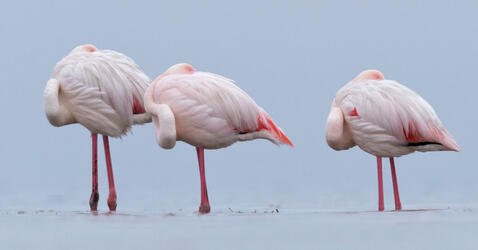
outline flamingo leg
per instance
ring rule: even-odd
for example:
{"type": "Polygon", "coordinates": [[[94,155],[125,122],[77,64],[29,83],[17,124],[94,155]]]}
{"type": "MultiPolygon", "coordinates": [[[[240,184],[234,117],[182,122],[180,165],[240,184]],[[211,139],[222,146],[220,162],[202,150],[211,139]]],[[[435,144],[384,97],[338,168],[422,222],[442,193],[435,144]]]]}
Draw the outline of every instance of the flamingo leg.
{"type": "Polygon", "coordinates": [[[200,176],[201,188],[201,203],[199,209],[199,213],[201,214],[205,214],[210,212],[210,206],[208,198],[206,180],[205,176],[204,159],[204,148],[198,147],[196,147],[197,155],[198,159],[200,176]]]}
{"type": "Polygon", "coordinates": [[[398,184],[396,175],[396,171],[393,157],[390,157],[390,162],[393,185],[394,193],[395,206],[395,210],[401,210],[402,206],[401,205],[399,193],[398,184]]]}
{"type": "Polygon", "coordinates": [[[117,198],[115,189],[114,178],[113,174],[111,158],[110,153],[108,136],[103,135],[103,141],[105,153],[106,162],[107,166],[107,171],[109,187],[109,192],[108,201],[107,201],[110,211],[115,211],[117,206],[116,199],[117,198]]]}
{"type": "Polygon", "coordinates": [[[379,211],[383,211],[384,209],[384,203],[383,188],[382,169],[382,159],[381,157],[377,157],[377,163],[378,181],[378,196],[379,202],[378,209],[379,211]]]}
{"type": "Polygon", "coordinates": [[[98,167],[97,150],[97,134],[93,134],[91,135],[92,141],[92,191],[89,202],[91,211],[97,211],[97,206],[99,198],[98,187],[98,178],[97,171],[98,167]]]}

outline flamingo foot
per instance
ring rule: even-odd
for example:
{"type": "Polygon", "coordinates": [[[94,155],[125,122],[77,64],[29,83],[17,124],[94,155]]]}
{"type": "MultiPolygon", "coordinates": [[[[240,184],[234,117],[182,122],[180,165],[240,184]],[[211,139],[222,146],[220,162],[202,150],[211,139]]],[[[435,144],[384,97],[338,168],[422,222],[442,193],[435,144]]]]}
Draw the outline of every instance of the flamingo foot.
{"type": "Polygon", "coordinates": [[[199,214],[205,214],[210,213],[210,205],[208,204],[201,204],[199,208],[199,214]]]}
{"type": "Polygon", "coordinates": [[[97,192],[92,192],[90,198],[89,203],[91,212],[92,211],[97,211],[97,207],[99,198],[99,193],[97,192]]]}
{"type": "Polygon", "coordinates": [[[108,208],[109,206],[110,211],[116,211],[117,203],[117,199],[116,192],[113,190],[114,191],[110,192],[107,203],[108,203],[108,208]]]}

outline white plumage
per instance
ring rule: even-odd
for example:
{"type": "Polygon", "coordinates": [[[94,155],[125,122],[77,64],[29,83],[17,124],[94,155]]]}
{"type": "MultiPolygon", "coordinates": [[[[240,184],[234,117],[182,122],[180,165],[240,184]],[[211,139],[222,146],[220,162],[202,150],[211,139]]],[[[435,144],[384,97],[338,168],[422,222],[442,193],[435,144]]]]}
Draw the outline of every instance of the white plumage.
{"type": "Polygon", "coordinates": [[[109,50],[99,50],[90,45],[76,47],[71,53],[56,64],[52,78],[45,88],[45,109],[48,118],[53,125],[60,126],[72,123],[80,123],[92,132],[114,137],[118,137],[126,133],[133,124],[140,124],[152,121],[149,114],[133,114],[134,109],[143,109],[143,95],[150,82],[150,80],[132,59],[120,53],[109,50]]]}
{"type": "MultiPolygon", "coordinates": [[[[266,112],[260,107],[242,90],[235,85],[232,80],[212,73],[190,71],[176,72],[172,69],[155,80],[145,96],[146,109],[150,108],[155,104],[167,104],[174,115],[176,134],[176,139],[208,149],[215,149],[228,146],[235,142],[260,138],[267,139],[276,144],[289,143],[282,131],[272,121],[266,112]],[[264,123],[264,129],[259,128],[264,123]]],[[[174,67],[188,67],[181,64],[174,67]]],[[[153,121],[157,119],[153,115],[153,121]]],[[[161,124],[157,127],[161,130],[161,124]]]]}
{"type": "Polygon", "coordinates": [[[352,141],[365,151],[376,156],[385,157],[395,157],[411,153],[415,151],[459,150],[458,146],[449,133],[445,130],[433,108],[420,96],[408,88],[392,80],[370,79],[359,78],[347,84],[338,91],[334,100],[334,105],[340,109],[350,134],[352,141]]]}

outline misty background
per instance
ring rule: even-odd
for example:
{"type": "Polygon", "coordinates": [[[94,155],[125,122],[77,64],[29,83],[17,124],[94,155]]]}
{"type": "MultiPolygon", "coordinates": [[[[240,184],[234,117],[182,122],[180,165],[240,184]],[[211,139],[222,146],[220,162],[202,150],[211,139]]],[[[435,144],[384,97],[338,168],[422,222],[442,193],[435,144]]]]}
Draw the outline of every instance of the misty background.
{"type": "MultiPolygon", "coordinates": [[[[89,131],[78,124],[57,128],[50,125],[44,114],[43,91],[56,63],[78,45],[90,43],[101,49],[112,49],[130,56],[153,79],[175,63],[188,62],[200,71],[214,72],[232,79],[269,113],[295,145],[278,147],[264,140],[237,143],[225,149],[205,151],[207,182],[212,211],[222,208],[246,208],[267,207],[346,210],[375,210],[377,206],[377,178],[375,157],[356,148],[346,151],[334,152],[325,142],[325,124],[335,92],[364,69],[378,69],[389,79],[396,80],[417,92],[435,108],[442,122],[461,147],[461,152],[416,153],[396,159],[398,180],[403,207],[472,207],[478,204],[476,115],[478,36],[478,3],[474,1],[405,1],[393,2],[373,1],[237,1],[233,2],[219,1],[83,1],[79,2],[53,1],[7,1],[0,9],[0,71],[2,78],[0,102],[2,109],[0,156],[0,210],[25,210],[48,209],[67,211],[88,211],[91,188],[91,140],[89,131]]],[[[131,133],[121,139],[110,139],[113,167],[118,198],[118,211],[149,211],[165,213],[182,209],[197,211],[200,199],[200,182],[195,148],[182,142],[170,151],[157,147],[152,124],[134,127],[131,133]]],[[[105,211],[108,191],[103,145],[99,139],[99,209],[105,211]]],[[[394,209],[389,164],[385,159],[384,167],[385,208],[394,209]]]]}

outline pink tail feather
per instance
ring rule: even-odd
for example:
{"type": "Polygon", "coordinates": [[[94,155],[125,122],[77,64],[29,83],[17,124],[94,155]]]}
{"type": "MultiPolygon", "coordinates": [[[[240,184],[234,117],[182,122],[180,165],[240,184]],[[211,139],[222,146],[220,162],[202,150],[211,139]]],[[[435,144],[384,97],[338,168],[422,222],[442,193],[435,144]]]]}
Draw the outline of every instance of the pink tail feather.
{"type": "Polygon", "coordinates": [[[434,139],[450,150],[455,151],[460,151],[460,148],[456,142],[453,138],[448,132],[447,130],[442,127],[438,128],[430,128],[430,133],[433,139],[434,139]]]}
{"type": "Polygon", "coordinates": [[[460,150],[460,148],[456,142],[450,134],[447,131],[441,139],[440,138],[440,143],[449,149],[453,151],[459,152],[460,150]]]}
{"type": "Polygon", "coordinates": [[[259,116],[258,121],[258,131],[261,130],[266,130],[271,132],[279,141],[292,147],[294,147],[293,143],[291,142],[279,127],[275,125],[275,124],[272,120],[267,114],[263,114],[261,118],[261,116],[259,116]]]}

